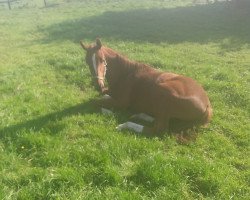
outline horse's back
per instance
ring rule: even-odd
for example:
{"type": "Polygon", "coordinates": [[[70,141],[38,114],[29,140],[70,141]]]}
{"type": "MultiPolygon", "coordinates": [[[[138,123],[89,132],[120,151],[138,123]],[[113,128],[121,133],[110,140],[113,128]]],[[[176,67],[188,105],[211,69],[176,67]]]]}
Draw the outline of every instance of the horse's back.
{"type": "Polygon", "coordinates": [[[162,73],[156,80],[156,89],[161,91],[164,95],[166,101],[166,105],[168,110],[167,112],[170,112],[171,116],[178,118],[181,118],[189,120],[193,120],[197,118],[202,118],[205,113],[211,111],[211,107],[209,99],[206,93],[202,87],[195,81],[191,78],[171,73],[162,73]]]}
{"type": "Polygon", "coordinates": [[[191,78],[184,76],[176,74],[170,73],[162,73],[156,80],[157,87],[158,86],[165,88],[173,93],[173,95],[177,96],[181,98],[186,98],[190,96],[206,96],[206,94],[203,88],[195,81],[191,78]]]}

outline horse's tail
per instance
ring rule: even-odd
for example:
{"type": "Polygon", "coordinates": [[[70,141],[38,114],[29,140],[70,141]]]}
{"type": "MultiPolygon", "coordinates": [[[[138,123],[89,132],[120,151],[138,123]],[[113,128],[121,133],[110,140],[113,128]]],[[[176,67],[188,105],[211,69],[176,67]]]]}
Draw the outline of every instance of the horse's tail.
{"type": "Polygon", "coordinates": [[[213,113],[212,108],[210,102],[208,103],[210,104],[208,104],[201,120],[201,123],[205,126],[209,125],[208,124],[211,120],[213,113]]]}

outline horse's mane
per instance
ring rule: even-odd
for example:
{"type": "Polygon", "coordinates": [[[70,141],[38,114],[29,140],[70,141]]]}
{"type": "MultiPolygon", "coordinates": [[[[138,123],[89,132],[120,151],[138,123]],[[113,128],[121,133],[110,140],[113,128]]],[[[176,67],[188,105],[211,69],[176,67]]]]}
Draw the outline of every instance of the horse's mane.
{"type": "Polygon", "coordinates": [[[125,68],[130,71],[150,71],[155,70],[152,66],[139,62],[131,60],[125,56],[111,49],[107,48],[105,49],[107,49],[111,51],[111,52],[116,54],[116,57],[119,64],[119,66],[121,66],[125,68]]]}

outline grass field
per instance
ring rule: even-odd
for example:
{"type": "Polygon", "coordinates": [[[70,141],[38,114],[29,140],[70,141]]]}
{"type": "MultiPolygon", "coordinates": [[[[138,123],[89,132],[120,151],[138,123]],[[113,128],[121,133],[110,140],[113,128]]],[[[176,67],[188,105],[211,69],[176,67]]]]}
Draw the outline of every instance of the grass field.
{"type": "Polygon", "coordinates": [[[19,2],[10,12],[5,6],[0,8],[0,199],[146,199],[250,199],[250,164],[249,160],[250,136],[250,6],[239,8],[231,4],[221,3],[193,6],[190,0],[165,1],[161,0],[146,0],[134,1],[130,0],[76,1],[51,1],[48,8],[43,8],[43,1],[35,0],[19,2]],[[118,124],[127,121],[130,114],[117,111],[114,116],[105,116],[99,113],[92,100],[100,97],[91,85],[90,74],[84,60],[84,53],[79,45],[79,39],[91,44],[96,37],[100,37],[103,43],[127,56],[131,59],[147,63],[161,69],[190,76],[202,84],[207,91],[211,100],[214,112],[213,120],[207,129],[199,129],[197,140],[187,145],[179,145],[174,137],[167,133],[164,138],[148,138],[128,132],[119,133],[115,128],[118,124]]]}

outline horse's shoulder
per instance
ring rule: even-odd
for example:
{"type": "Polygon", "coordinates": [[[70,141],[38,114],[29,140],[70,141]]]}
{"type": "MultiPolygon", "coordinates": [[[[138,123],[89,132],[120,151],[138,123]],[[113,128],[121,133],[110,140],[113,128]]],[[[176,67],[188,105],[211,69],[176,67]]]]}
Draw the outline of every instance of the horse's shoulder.
{"type": "Polygon", "coordinates": [[[161,72],[163,73],[159,73],[158,77],[156,79],[156,84],[167,83],[165,82],[172,81],[178,77],[180,77],[180,75],[174,73],[166,72],[161,72]]]}

